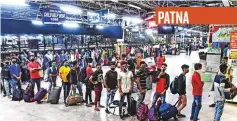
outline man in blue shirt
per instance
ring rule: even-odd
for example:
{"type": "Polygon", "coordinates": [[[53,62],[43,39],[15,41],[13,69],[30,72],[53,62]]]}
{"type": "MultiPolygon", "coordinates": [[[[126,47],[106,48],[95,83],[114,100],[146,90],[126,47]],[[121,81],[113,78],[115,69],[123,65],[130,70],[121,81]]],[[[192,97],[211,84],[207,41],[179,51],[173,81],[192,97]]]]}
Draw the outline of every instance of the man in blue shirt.
{"type": "Polygon", "coordinates": [[[16,59],[14,59],[13,58],[12,63],[8,68],[9,72],[10,72],[11,80],[11,86],[14,91],[16,88],[17,85],[18,87],[21,91],[21,82],[20,84],[21,76],[21,71],[20,66],[16,63],[16,59]]]}
{"type": "Polygon", "coordinates": [[[52,68],[51,66],[48,70],[48,81],[49,85],[48,92],[50,92],[53,85],[54,88],[55,86],[56,88],[56,82],[58,74],[58,70],[56,62],[52,62],[52,68]]]}

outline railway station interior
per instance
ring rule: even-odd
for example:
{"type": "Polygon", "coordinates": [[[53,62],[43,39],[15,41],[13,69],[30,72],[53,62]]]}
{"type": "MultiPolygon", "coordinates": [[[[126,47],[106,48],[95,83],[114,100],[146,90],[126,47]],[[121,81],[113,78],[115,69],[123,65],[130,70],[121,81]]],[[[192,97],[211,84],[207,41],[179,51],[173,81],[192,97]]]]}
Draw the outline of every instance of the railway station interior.
{"type": "MultiPolygon", "coordinates": [[[[157,24],[157,16],[167,19],[166,14],[160,16],[157,12],[160,8],[210,8],[214,7],[223,8],[227,7],[232,9],[237,7],[237,0],[200,0],[196,1],[190,0],[76,0],[0,0],[1,12],[1,34],[0,39],[1,53],[0,105],[0,121],[119,121],[236,121],[237,110],[237,24],[191,24],[191,18],[187,25],[180,21],[180,24],[157,24]]],[[[185,17],[175,12],[176,20],[182,19],[178,15],[182,16],[185,23],[185,17]]],[[[233,16],[237,14],[233,12],[233,16]]]]}

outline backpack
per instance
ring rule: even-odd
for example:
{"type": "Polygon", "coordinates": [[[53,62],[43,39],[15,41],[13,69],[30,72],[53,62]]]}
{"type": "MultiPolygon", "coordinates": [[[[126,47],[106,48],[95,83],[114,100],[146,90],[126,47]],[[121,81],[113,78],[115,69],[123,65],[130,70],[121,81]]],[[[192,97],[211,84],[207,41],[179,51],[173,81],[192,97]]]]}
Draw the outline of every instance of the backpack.
{"type": "Polygon", "coordinates": [[[16,88],[13,92],[12,102],[13,101],[21,101],[23,98],[24,91],[22,88],[21,90],[18,88],[16,88]]]}
{"type": "Polygon", "coordinates": [[[172,94],[177,94],[178,92],[178,77],[175,77],[174,81],[171,82],[170,86],[170,90],[172,94]]]}
{"type": "Polygon", "coordinates": [[[137,101],[135,100],[134,99],[134,98],[131,98],[131,103],[130,112],[129,110],[130,115],[133,115],[131,116],[136,115],[137,108],[136,110],[137,101]]]}
{"type": "Polygon", "coordinates": [[[137,118],[139,121],[143,121],[147,119],[148,109],[148,105],[147,105],[143,103],[141,103],[138,108],[137,111],[137,118]]]}
{"type": "Polygon", "coordinates": [[[157,121],[161,118],[159,118],[158,106],[155,105],[153,106],[149,109],[148,116],[149,121],[157,121]]]}
{"type": "Polygon", "coordinates": [[[25,102],[33,102],[34,100],[34,91],[33,86],[30,82],[27,86],[27,87],[24,93],[23,98],[25,102]]]}
{"type": "Polygon", "coordinates": [[[86,67],[83,67],[80,72],[79,75],[79,80],[83,83],[85,83],[85,80],[87,76],[86,73],[86,67]]]}

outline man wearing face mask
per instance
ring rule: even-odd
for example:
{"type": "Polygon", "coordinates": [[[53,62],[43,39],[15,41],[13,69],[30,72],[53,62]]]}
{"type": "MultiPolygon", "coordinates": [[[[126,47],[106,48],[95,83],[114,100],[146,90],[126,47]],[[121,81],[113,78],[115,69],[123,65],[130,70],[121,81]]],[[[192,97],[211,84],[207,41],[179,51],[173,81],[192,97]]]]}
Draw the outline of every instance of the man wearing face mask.
{"type": "Polygon", "coordinates": [[[189,71],[189,66],[185,64],[181,66],[181,68],[183,72],[179,75],[178,80],[178,90],[179,90],[178,92],[180,101],[179,102],[179,107],[177,108],[178,112],[177,116],[182,118],[186,117],[185,115],[181,114],[181,110],[186,107],[187,102],[186,91],[186,75],[189,71]]]}
{"type": "Polygon", "coordinates": [[[201,108],[202,104],[201,105],[202,101],[202,95],[204,83],[201,79],[201,76],[202,64],[198,63],[197,62],[194,66],[195,71],[194,72],[192,76],[192,82],[193,92],[194,100],[192,106],[192,110],[190,120],[193,121],[197,121],[198,119],[199,112],[201,108]]]}
{"type": "Polygon", "coordinates": [[[161,67],[161,70],[158,75],[156,85],[156,91],[153,98],[153,102],[152,105],[154,106],[156,103],[159,97],[160,98],[161,98],[162,103],[165,103],[165,100],[166,92],[169,87],[170,82],[170,78],[169,74],[168,74],[165,72],[167,67],[167,64],[165,63],[163,63],[161,67]]]}
{"type": "Polygon", "coordinates": [[[119,112],[120,118],[124,120],[124,117],[122,113],[122,107],[124,103],[125,97],[126,95],[127,97],[128,107],[127,109],[129,113],[130,105],[131,104],[130,101],[131,94],[133,87],[134,77],[132,72],[130,71],[128,71],[127,66],[127,62],[122,62],[121,65],[121,70],[122,70],[118,75],[118,86],[119,92],[121,97],[119,107],[119,112]]]}
{"type": "Polygon", "coordinates": [[[53,87],[56,87],[56,81],[58,73],[58,70],[56,62],[52,62],[52,67],[48,69],[48,73],[49,77],[48,75],[48,81],[49,85],[48,92],[50,92],[53,85],[53,87]]]}
{"type": "Polygon", "coordinates": [[[30,72],[30,76],[32,85],[33,85],[33,90],[35,86],[35,82],[36,83],[38,91],[39,91],[41,86],[40,81],[41,80],[40,77],[41,79],[39,71],[41,70],[41,69],[40,65],[36,61],[34,56],[31,56],[30,62],[28,64],[28,68],[30,72]]]}
{"type": "Polygon", "coordinates": [[[139,105],[143,102],[146,95],[147,88],[146,81],[147,76],[148,78],[149,73],[148,69],[146,67],[146,63],[143,61],[141,61],[140,65],[141,63],[141,65],[140,69],[136,72],[137,80],[136,78],[137,87],[139,88],[140,92],[138,96],[138,100],[137,107],[137,109],[139,105]]]}
{"type": "Polygon", "coordinates": [[[64,66],[61,67],[59,71],[59,77],[61,78],[62,82],[62,84],[64,92],[64,102],[66,107],[67,107],[66,100],[67,96],[68,97],[70,89],[70,85],[69,81],[70,77],[70,70],[71,70],[69,66],[69,63],[66,61],[64,61],[64,66]]]}
{"type": "Polygon", "coordinates": [[[100,101],[102,89],[103,77],[103,72],[100,64],[97,64],[96,67],[97,69],[92,75],[89,79],[92,84],[93,82],[95,89],[94,87],[95,95],[95,103],[94,101],[95,105],[95,109],[93,110],[97,111],[99,111],[101,110],[97,107],[104,107],[100,105],[100,101]]]}
{"type": "Polygon", "coordinates": [[[118,75],[116,71],[114,70],[116,69],[115,62],[114,62],[112,63],[111,64],[111,70],[108,71],[105,76],[104,84],[107,90],[107,96],[106,105],[106,109],[105,111],[106,113],[110,113],[108,109],[109,103],[110,98],[111,100],[110,104],[111,103],[112,103],[114,99],[115,94],[117,90],[117,75],[118,75]]]}
{"type": "Polygon", "coordinates": [[[17,88],[21,90],[21,81],[20,83],[21,77],[21,71],[20,66],[16,63],[16,59],[14,59],[13,58],[12,63],[8,68],[9,72],[10,72],[11,80],[11,86],[13,90],[13,92],[16,88],[17,85],[19,87],[17,88]]]}

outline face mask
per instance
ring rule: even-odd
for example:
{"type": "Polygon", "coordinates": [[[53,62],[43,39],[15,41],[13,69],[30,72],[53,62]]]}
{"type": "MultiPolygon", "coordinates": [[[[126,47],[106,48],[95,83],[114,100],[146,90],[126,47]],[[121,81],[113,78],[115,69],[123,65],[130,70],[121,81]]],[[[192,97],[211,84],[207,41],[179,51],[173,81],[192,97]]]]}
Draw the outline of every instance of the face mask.
{"type": "Polygon", "coordinates": [[[111,68],[112,71],[116,70],[114,69],[116,68],[111,68]]]}
{"type": "Polygon", "coordinates": [[[33,57],[31,60],[32,62],[36,60],[34,59],[33,57]]]}
{"type": "Polygon", "coordinates": [[[15,59],[14,61],[12,61],[13,64],[17,64],[16,63],[15,59]]]}
{"type": "Polygon", "coordinates": [[[51,65],[54,67],[56,67],[58,65],[54,63],[54,64],[51,65]]]}

